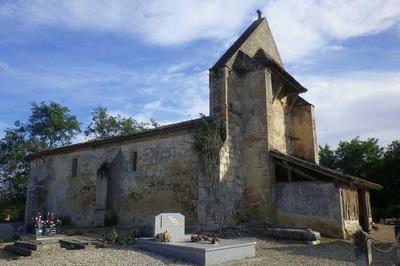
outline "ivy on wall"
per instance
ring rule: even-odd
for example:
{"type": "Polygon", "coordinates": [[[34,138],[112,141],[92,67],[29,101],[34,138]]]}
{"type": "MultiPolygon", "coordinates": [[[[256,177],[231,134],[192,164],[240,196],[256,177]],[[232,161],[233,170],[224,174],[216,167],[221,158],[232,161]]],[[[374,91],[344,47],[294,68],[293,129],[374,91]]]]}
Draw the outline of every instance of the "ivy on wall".
{"type": "Polygon", "coordinates": [[[214,120],[208,118],[203,115],[201,121],[196,127],[193,135],[194,139],[194,149],[198,154],[200,159],[203,172],[209,179],[209,183],[213,188],[217,179],[214,175],[218,174],[219,166],[219,155],[220,151],[225,139],[226,131],[224,126],[220,123],[214,120]]]}
{"type": "Polygon", "coordinates": [[[202,116],[201,122],[196,127],[193,134],[194,141],[193,148],[199,157],[203,175],[206,179],[208,191],[208,196],[206,199],[207,208],[206,209],[206,223],[212,216],[214,221],[216,214],[212,210],[218,205],[217,194],[220,194],[220,188],[218,185],[219,180],[220,152],[226,138],[226,131],[225,124],[207,117],[202,116]]]}

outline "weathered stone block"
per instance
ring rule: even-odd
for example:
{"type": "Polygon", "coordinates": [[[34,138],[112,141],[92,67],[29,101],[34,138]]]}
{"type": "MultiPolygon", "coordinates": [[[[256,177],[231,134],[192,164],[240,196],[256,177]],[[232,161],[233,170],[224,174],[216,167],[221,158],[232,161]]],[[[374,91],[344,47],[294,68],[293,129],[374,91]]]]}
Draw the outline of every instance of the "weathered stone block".
{"type": "Polygon", "coordinates": [[[13,234],[14,230],[12,224],[6,223],[8,224],[0,224],[0,240],[5,241],[11,241],[13,238],[13,234]]]}
{"type": "Polygon", "coordinates": [[[310,229],[302,229],[280,228],[269,228],[266,230],[266,234],[273,237],[287,239],[302,240],[310,244],[318,244],[321,237],[319,232],[314,231],[310,229]]]}

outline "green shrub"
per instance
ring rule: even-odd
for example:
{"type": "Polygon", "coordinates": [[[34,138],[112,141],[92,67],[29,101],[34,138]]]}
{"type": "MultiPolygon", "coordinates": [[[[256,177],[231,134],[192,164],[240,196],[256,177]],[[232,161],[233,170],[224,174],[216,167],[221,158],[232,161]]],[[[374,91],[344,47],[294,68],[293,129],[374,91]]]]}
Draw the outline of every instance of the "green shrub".
{"type": "Polygon", "coordinates": [[[118,234],[115,228],[114,228],[110,234],[107,238],[107,240],[113,243],[114,243],[118,242],[119,238],[118,234]]]}
{"type": "Polygon", "coordinates": [[[0,200],[0,222],[9,222],[20,221],[24,221],[25,209],[25,200],[24,198],[20,198],[21,199],[0,200]]]}

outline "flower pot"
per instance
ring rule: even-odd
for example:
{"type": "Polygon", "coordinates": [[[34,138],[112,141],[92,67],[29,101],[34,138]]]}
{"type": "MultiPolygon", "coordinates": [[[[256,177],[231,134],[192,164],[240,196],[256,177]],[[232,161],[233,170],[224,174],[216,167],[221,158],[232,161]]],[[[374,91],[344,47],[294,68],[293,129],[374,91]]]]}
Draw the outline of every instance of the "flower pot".
{"type": "Polygon", "coordinates": [[[39,236],[42,235],[42,230],[37,228],[36,230],[35,228],[35,235],[39,236]]]}

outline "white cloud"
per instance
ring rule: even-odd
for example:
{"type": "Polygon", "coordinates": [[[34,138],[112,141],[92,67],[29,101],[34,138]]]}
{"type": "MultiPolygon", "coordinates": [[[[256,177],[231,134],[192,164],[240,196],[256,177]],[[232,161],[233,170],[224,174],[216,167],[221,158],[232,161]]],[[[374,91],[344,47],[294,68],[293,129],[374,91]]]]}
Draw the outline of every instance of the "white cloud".
{"type": "Polygon", "coordinates": [[[244,26],[250,23],[255,16],[255,10],[262,6],[285,62],[295,62],[326,46],[330,46],[333,41],[380,32],[399,23],[400,19],[400,0],[356,0],[352,1],[342,0],[306,0],[302,1],[294,0],[275,1],[249,0],[245,1],[237,0],[216,1],[210,0],[199,1],[195,0],[173,0],[169,1],[153,0],[123,0],[119,1],[97,0],[17,0],[0,4],[0,19],[13,17],[29,26],[36,25],[44,25],[50,27],[62,27],[78,30],[104,31],[136,37],[152,44],[163,45],[177,45],[200,39],[212,39],[221,41],[222,45],[233,42],[233,38],[241,32],[244,26]]]}
{"type": "MultiPolygon", "coordinates": [[[[11,0],[0,3],[0,24],[7,21],[22,23],[26,27],[61,27],[71,29],[109,32],[137,38],[154,45],[179,45],[201,39],[214,39],[227,48],[255,16],[255,9],[262,7],[285,63],[310,61],[314,52],[347,49],[339,44],[349,38],[374,34],[396,26],[400,26],[400,0],[335,0],[302,0],[269,1],[257,0],[244,1],[238,0],[217,1],[213,0],[130,1],[88,0],[11,0]]],[[[30,85],[45,84],[47,92],[55,95],[62,91],[79,104],[109,103],[108,109],[132,115],[141,121],[161,117],[165,113],[175,114],[169,118],[160,118],[168,122],[197,117],[199,112],[208,114],[208,86],[207,71],[193,68],[197,59],[192,62],[179,62],[173,65],[154,68],[148,72],[102,66],[73,67],[63,72],[47,69],[21,73],[17,70],[2,72],[8,65],[0,65],[0,74],[12,75],[30,85]],[[186,69],[191,69],[191,74],[186,73],[186,69]],[[117,84],[111,88],[108,84],[117,84]]],[[[334,77],[322,76],[306,76],[298,78],[311,88],[305,96],[316,105],[317,122],[320,142],[335,143],[339,140],[357,135],[380,137],[383,143],[395,139],[400,131],[398,120],[400,93],[400,72],[371,72],[350,73],[334,77]]],[[[40,95],[41,91],[37,90],[34,95],[40,95]]]]}
{"type": "Polygon", "coordinates": [[[176,73],[184,70],[194,66],[193,63],[186,62],[183,62],[179,63],[172,65],[167,68],[167,73],[171,74],[172,73],[176,73]]]}
{"type": "MultiPolygon", "coordinates": [[[[147,122],[154,117],[159,123],[175,122],[197,117],[200,112],[208,114],[208,71],[203,69],[191,69],[190,73],[185,72],[191,63],[183,62],[178,64],[174,63],[157,66],[148,70],[144,69],[137,69],[133,71],[126,67],[100,64],[76,65],[52,65],[30,68],[23,68],[17,67],[3,75],[4,80],[3,84],[7,89],[10,99],[19,100],[22,95],[30,101],[55,100],[74,108],[87,110],[87,116],[92,109],[99,105],[107,107],[111,114],[120,114],[126,117],[131,116],[142,122],[147,122]]],[[[85,116],[82,122],[86,123],[89,119],[85,116]]]]}
{"type": "Polygon", "coordinates": [[[97,0],[34,0],[27,2],[20,0],[13,4],[3,5],[0,9],[5,16],[9,17],[12,9],[18,10],[14,13],[17,18],[29,24],[52,26],[61,26],[73,29],[83,29],[114,32],[142,37],[146,41],[157,44],[166,45],[173,45],[206,38],[221,39],[231,37],[234,32],[245,23],[248,12],[253,11],[256,0],[243,1],[237,0],[220,1],[208,0],[203,1],[191,0],[179,0],[165,1],[149,0],[133,1],[125,0],[119,1],[97,0]]]}
{"type": "Polygon", "coordinates": [[[333,77],[323,76],[304,76],[299,78],[310,90],[303,96],[308,100],[315,105],[315,110],[318,136],[320,144],[328,143],[332,145],[337,145],[338,141],[352,138],[358,135],[364,138],[371,137],[376,137],[380,139],[383,146],[394,140],[400,139],[400,125],[398,116],[400,109],[400,71],[387,72],[375,71],[370,71],[366,72],[352,72],[333,77]]]}
{"type": "Polygon", "coordinates": [[[81,133],[79,134],[72,140],[72,144],[80,143],[85,142],[91,139],[87,137],[83,134],[85,133],[81,133]]]}
{"type": "Polygon", "coordinates": [[[197,71],[191,74],[177,71],[171,74],[168,70],[159,69],[158,71],[154,71],[151,79],[146,82],[146,93],[152,98],[152,102],[145,103],[139,112],[135,117],[141,117],[142,119],[157,118],[159,115],[167,113],[176,117],[176,120],[167,119],[166,121],[173,122],[180,120],[191,118],[197,118],[201,112],[208,115],[209,111],[208,94],[209,96],[208,85],[208,71],[202,70],[197,71]]]}
{"type": "Polygon", "coordinates": [[[11,70],[11,68],[7,63],[0,61],[0,73],[3,72],[5,72],[11,70]]]}
{"type": "Polygon", "coordinates": [[[352,0],[354,1],[340,0],[331,1],[305,0],[301,1],[293,0],[286,0],[284,1],[271,1],[265,6],[264,10],[269,22],[279,49],[285,62],[292,62],[297,61],[309,55],[318,50],[330,45],[330,43],[336,40],[344,40],[348,38],[373,34],[383,31],[394,25],[400,25],[400,2],[397,0],[352,0]]]}

